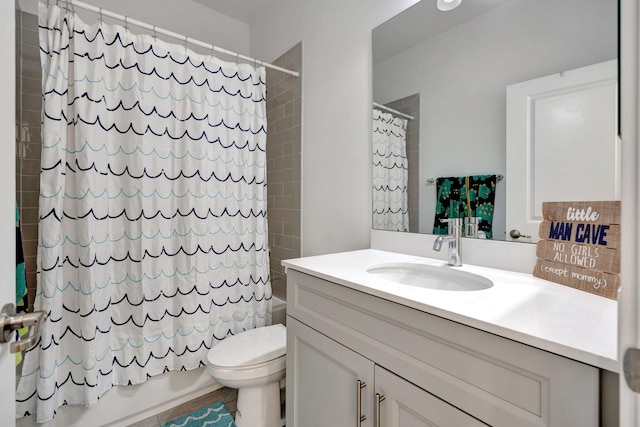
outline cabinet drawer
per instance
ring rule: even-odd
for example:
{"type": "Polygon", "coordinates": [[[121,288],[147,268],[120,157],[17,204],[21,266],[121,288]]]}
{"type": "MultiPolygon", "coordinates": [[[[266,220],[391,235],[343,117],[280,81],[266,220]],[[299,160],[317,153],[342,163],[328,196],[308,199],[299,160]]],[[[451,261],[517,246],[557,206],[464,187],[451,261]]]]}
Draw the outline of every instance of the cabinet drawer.
{"type": "Polygon", "coordinates": [[[595,368],[466,326],[290,269],[288,273],[288,314],[302,322],[344,344],[353,350],[488,424],[498,426],[589,426],[598,424],[598,372],[595,368]]]}

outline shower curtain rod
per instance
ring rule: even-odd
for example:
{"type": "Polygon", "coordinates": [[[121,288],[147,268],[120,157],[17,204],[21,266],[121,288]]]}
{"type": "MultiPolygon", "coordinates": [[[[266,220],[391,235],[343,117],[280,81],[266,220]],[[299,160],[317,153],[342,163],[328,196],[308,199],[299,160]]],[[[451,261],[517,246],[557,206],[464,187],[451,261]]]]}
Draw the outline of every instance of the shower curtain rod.
{"type": "Polygon", "coordinates": [[[414,120],[414,117],[410,115],[401,112],[393,109],[381,104],[374,102],[373,101],[373,106],[377,107],[392,113],[408,119],[409,120],[414,120]]]}
{"type": "MultiPolygon", "coordinates": [[[[202,47],[209,50],[235,57],[236,60],[241,59],[247,62],[261,65],[265,67],[280,71],[295,77],[299,77],[299,72],[290,70],[253,58],[216,46],[212,44],[200,41],[181,34],[157,27],[135,19],[122,15],[85,3],[75,0],[61,0],[71,7],[76,7],[99,14],[100,17],[104,16],[124,22],[126,27],[130,24],[144,29],[153,31],[156,34],[161,34],[166,36],[184,41],[185,45],[188,43],[202,47]]],[[[45,3],[50,4],[49,0],[45,3]]],[[[58,4],[59,0],[55,2],[58,4]]]]}

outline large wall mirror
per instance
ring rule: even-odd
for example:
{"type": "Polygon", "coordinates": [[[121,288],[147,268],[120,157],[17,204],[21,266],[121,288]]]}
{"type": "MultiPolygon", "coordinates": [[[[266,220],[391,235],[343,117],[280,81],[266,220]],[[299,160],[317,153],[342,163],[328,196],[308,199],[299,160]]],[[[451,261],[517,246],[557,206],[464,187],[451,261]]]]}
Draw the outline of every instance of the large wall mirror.
{"type": "Polygon", "coordinates": [[[460,208],[454,197],[469,200],[467,211],[491,226],[478,237],[535,243],[542,201],[577,200],[614,200],[620,197],[619,144],[617,137],[617,112],[618,0],[463,0],[457,8],[446,12],[438,10],[435,0],[423,0],[373,30],[372,36],[373,50],[373,228],[418,233],[441,233],[438,223],[443,210],[452,214],[460,208]],[[389,194],[395,188],[403,188],[402,194],[389,194]],[[386,138],[382,143],[376,135],[386,138]]]}

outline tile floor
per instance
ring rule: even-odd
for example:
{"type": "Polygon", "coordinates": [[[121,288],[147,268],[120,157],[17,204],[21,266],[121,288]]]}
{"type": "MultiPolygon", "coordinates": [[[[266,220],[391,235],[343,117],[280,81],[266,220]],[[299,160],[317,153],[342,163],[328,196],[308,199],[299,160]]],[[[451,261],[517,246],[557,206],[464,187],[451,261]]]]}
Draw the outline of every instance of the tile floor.
{"type": "Polygon", "coordinates": [[[130,425],[127,427],[159,427],[163,424],[178,418],[188,413],[204,407],[216,402],[221,401],[224,403],[231,415],[235,417],[237,394],[237,390],[224,387],[220,389],[173,408],[170,408],[155,415],[130,425]]]}

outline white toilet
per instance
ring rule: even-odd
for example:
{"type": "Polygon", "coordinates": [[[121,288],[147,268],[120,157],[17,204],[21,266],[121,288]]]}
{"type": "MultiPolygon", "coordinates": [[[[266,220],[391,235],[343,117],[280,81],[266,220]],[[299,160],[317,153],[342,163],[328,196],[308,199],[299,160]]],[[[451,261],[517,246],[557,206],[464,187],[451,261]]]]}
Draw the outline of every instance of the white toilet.
{"type": "Polygon", "coordinates": [[[257,328],[243,332],[225,339],[210,350],[207,357],[207,371],[218,383],[224,386],[238,389],[237,408],[235,422],[237,427],[282,427],[286,422],[281,416],[280,393],[280,382],[285,376],[286,340],[286,327],[280,324],[257,328]]]}

